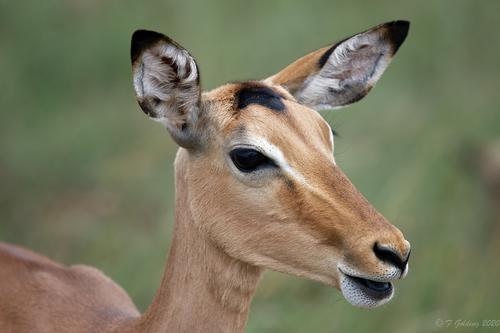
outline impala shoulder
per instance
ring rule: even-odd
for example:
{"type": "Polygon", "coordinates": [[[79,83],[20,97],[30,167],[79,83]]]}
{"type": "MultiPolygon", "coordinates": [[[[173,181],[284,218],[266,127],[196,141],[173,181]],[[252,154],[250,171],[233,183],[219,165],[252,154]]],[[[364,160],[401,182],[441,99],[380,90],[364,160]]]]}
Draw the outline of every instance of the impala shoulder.
{"type": "Polygon", "coordinates": [[[96,296],[96,300],[98,299],[105,298],[107,303],[111,305],[115,305],[120,308],[120,311],[129,312],[129,315],[137,315],[138,311],[130,297],[122,287],[100,270],[91,266],[80,264],[69,266],[68,270],[71,278],[77,281],[76,285],[81,289],[84,286],[88,287],[87,290],[92,290],[96,296]]]}
{"type": "Polygon", "coordinates": [[[52,267],[63,268],[63,266],[52,260],[47,257],[22,247],[15,245],[0,242],[0,261],[5,262],[18,263],[16,264],[22,265],[29,268],[44,267],[52,267]]]}

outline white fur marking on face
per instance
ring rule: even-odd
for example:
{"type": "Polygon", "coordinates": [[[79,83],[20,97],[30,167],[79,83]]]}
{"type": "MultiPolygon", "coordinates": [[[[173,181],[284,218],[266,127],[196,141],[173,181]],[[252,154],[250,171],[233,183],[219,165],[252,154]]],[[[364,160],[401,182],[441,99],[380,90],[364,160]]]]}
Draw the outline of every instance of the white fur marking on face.
{"type": "Polygon", "coordinates": [[[298,172],[289,165],[280,149],[263,138],[259,137],[253,137],[246,140],[247,144],[254,146],[258,148],[267,156],[275,162],[281,169],[284,173],[298,181],[303,184],[307,184],[305,178],[298,172]]]}
{"type": "Polygon", "coordinates": [[[325,124],[328,126],[329,130],[329,137],[332,149],[332,156],[334,165],[336,165],[336,162],[333,154],[334,152],[334,137],[333,132],[330,125],[325,120],[325,124]]]}
{"type": "Polygon", "coordinates": [[[340,277],[340,288],[343,295],[346,300],[353,305],[356,306],[368,308],[380,306],[390,301],[394,294],[394,285],[392,293],[388,297],[381,299],[375,299],[366,293],[358,284],[344,274],[352,276],[364,278],[380,282],[390,282],[400,277],[400,272],[398,268],[383,269],[379,274],[369,275],[363,274],[349,266],[341,263],[338,266],[340,277]]]}
{"type": "Polygon", "coordinates": [[[375,281],[384,282],[400,278],[400,271],[397,267],[385,268],[377,274],[370,275],[364,274],[353,268],[341,262],[338,266],[341,271],[349,275],[358,277],[367,278],[375,281]]]}
{"type": "Polygon", "coordinates": [[[375,299],[370,297],[351,279],[344,275],[345,274],[340,273],[340,288],[342,293],[344,297],[348,302],[354,306],[365,308],[371,308],[379,306],[385,304],[391,300],[394,294],[394,286],[392,292],[388,297],[381,299],[375,299]]]}
{"type": "Polygon", "coordinates": [[[407,263],[405,269],[402,273],[400,278],[405,278],[407,275],[409,271],[409,263],[407,263]]]}
{"type": "MultiPolygon", "coordinates": [[[[274,145],[270,143],[265,139],[261,137],[247,137],[240,145],[255,147],[275,162],[282,171],[291,178],[295,180],[299,183],[303,185],[309,192],[313,193],[317,196],[322,198],[324,201],[330,203],[333,207],[335,204],[334,200],[327,193],[322,191],[318,188],[310,184],[304,176],[299,172],[292,167],[287,161],[284,155],[280,149],[274,145]]],[[[335,164],[334,160],[333,162],[334,166],[335,164]]]]}

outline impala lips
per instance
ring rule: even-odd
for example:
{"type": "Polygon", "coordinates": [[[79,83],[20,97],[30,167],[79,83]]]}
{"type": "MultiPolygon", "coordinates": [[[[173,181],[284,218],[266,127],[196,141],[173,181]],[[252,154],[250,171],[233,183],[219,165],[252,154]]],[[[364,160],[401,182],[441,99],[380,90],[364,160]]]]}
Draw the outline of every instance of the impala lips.
{"type": "Polygon", "coordinates": [[[350,275],[339,269],[340,275],[340,289],[343,295],[348,302],[355,306],[370,308],[382,305],[390,301],[394,294],[394,288],[390,280],[384,280],[377,277],[370,279],[357,275],[359,276],[350,275]]]}
{"type": "Polygon", "coordinates": [[[375,281],[363,278],[347,275],[347,277],[351,279],[355,282],[375,293],[377,293],[381,296],[389,295],[393,288],[391,283],[389,282],[383,282],[375,281]]]}

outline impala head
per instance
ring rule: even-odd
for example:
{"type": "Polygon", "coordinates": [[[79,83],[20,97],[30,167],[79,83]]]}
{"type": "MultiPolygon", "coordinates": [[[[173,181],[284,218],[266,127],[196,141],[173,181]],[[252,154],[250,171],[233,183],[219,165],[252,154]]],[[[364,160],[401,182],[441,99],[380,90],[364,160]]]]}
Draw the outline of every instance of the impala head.
{"type": "Polygon", "coordinates": [[[186,178],[189,208],[196,226],[215,245],[230,256],[250,264],[309,278],[337,287],[348,301],[356,306],[371,307],[386,303],[393,295],[392,280],[406,276],[410,246],[400,231],[386,220],[356,189],[336,164],[333,156],[334,138],[330,127],[316,110],[342,107],[363,98],[377,82],[406,36],[409,24],[403,20],[380,25],[304,56],[275,75],[263,80],[227,84],[209,92],[201,92],[198,67],[193,57],[177,43],[162,34],[141,30],[133,34],[131,52],[135,92],[141,108],[151,119],[163,123],[174,140],[181,146],[176,165],[179,174],[186,178]]]}

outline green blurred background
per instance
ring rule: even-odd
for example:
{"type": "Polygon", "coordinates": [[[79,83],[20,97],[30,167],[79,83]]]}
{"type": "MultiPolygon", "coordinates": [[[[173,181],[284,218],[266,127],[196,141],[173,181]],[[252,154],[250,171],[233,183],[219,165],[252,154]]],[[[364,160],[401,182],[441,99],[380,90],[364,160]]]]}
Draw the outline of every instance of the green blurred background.
{"type": "MultiPolygon", "coordinates": [[[[204,89],[211,89],[227,81],[264,78],[306,53],[385,21],[405,18],[412,22],[409,37],[375,89],[365,100],[347,109],[324,114],[340,135],[336,142],[336,160],[354,183],[385,216],[404,231],[413,248],[409,278],[397,284],[397,295],[392,303],[374,310],[356,309],[345,302],[338,292],[320,284],[272,272],[265,275],[252,306],[247,332],[448,332],[472,330],[436,325],[436,320],[500,320],[500,216],[493,178],[497,168],[488,164],[490,149],[500,137],[499,79],[500,75],[499,1],[447,0],[425,1],[177,1],[117,1],[80,0],[2,1],[0,7],[0,240],[29,247],[64,263],[86,263],[102,269],[129,292],[141,310],[148,305],[159,283],[171,237],[173,218],[173,161],[176,148],[163,128],[145,117],[135,102],[131,81],[129,47],[131,33],[138,28],[156,29],[176,39],[198,59],[204,89]]],[[[500,329],[480,327],[472,331],[493,332],[500,329]]]]}

